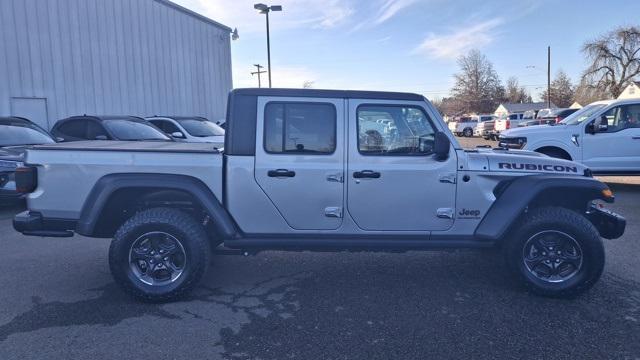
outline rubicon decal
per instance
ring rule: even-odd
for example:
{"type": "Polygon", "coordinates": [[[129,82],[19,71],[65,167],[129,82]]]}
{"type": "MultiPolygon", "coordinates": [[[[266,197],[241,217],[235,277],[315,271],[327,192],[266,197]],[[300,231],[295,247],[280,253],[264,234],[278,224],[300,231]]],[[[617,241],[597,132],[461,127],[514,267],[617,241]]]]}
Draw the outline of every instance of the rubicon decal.
{"type": "Polygon", "coordinates": [[[564,172],[569,173],[578,173],[578,168],[574,166],[543,164],[517,163],[504,163],[502,162],[498,164],[500,169],[519,170],[542,171],[564,172]]]}

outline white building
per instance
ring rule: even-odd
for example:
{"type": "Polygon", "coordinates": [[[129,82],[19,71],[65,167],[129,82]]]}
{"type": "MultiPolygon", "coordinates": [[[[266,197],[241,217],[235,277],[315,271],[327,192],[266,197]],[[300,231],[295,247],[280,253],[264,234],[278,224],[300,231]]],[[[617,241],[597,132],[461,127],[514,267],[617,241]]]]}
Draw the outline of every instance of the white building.
{"type": "Polygon", "coordinates": [[[225,26],[166,0],[0,0],[0,116],[24,116],[49,129],[56,120],[74,115],[90,114],[135,115],[197,115],[216,120],[224,118],[227,93],[232,89],[230,42],[231,29],[225,26]]]}
{"type": "Polygon", "coordinates": [[[634,81],[626,87],[618,97],[618,99],[640,98],[640,81],[634,81]]]}

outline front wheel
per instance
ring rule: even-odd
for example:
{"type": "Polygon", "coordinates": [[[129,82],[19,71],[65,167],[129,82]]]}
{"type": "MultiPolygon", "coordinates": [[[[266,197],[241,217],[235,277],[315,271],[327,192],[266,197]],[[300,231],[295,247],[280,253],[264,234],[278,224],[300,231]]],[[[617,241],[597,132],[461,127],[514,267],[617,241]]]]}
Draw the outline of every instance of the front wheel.
{"type": "Polygon", "coordinates": [[[464,128],[463,135],[466,137],[473,137],[473,129],[469,128],[466,128],[465,130],[464,128]]]}
{"type": "Polygon", "coordinates": [[[153,208],[139,212],[123,224],[115,235],[110,247],[109,262],[112,275],[124,291],[136,298],[145,301],[169,301],[179,298],[191,290],[205,273],[209,260],[210,252],[208,238],[203,226],[185,212],[169,208],[153,208]]]}
{"type": "Polygon", "coordinates": [[[552,297],[573,297],[587,290],[597,282],[601,275],[604,267],[604,248],[598,232],[591,222],[583,216],[569,209],[556,207],[535,208],[527,213],[512,237],[506,240],[503,248],[509,268],[524,284],[529,290],[540,295],[552,297]]]}

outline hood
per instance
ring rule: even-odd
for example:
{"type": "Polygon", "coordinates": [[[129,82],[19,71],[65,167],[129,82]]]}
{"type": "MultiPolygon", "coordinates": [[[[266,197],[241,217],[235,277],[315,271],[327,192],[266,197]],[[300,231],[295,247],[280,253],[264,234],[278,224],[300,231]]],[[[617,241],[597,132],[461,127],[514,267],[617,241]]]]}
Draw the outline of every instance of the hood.
{"type": "Polygon", "coordinates": [[[500,135],[507,137],[526,137],[530,135],[535,136],[539,135],[542,136],[546,134],[555,133],[557,134],[559,131],[563,131],[572,126],[569,125],[556,125],[552,126],[548,125],[538,125],[534,126],[515,128],[503,131],[500,135]]]}
{"type": "Polygon", "coordinates": [[[486,149],[467,150],[469,158],[469,170],[476,171],[507,172],[538,174],[558,174],[578,176],[584,176],[587,169],[586,166],[567,160],[555,158],[536,152],[520,150],[486,149]]]}
{"type": "Polygon", "coordinates": [[[0,162],[5,160],[10,161],[20,161],[24,160],[24,157],[26,153],[26,146],[10,146],[8,147],[0,147],[0,162]]]}

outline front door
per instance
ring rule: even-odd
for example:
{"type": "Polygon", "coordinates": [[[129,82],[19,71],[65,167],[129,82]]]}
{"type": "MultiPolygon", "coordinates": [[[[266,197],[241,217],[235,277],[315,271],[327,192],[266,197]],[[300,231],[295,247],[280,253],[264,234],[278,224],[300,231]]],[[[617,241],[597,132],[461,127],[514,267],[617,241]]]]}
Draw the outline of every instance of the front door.
{"type": "Polygon", "coordinates": [[[361,229],[373,231],[432,231],[445,230],[452,226],[455,204],[457,159],[453,148],[448,159],[443,161],[436,160],[433,154],[435,132],[439,130],[422,102],[404,102],[349,100],[349,132],[347,176],[348,212],[361,229]]]}
{"type": "Polygon", "coordinates": [[[605,172],[614,172],[637,171],[640,163],[640,104],[629,104],[613,107],[609,109],[599,116],[608,123],[608,129],[603,132],[598,132],[594,134],[584,133],[583,155],[584,163],[594,171],[605,172]]]}
{"type": "Polygon", "coordinates": [[[308,98],[271,98],[265,97],[258,100],[258,117],[256,137],[255,180],[291,228],[298,230],[328,230],[337,229],[342,224],[344,191],[344,99],[308,98]]]}

